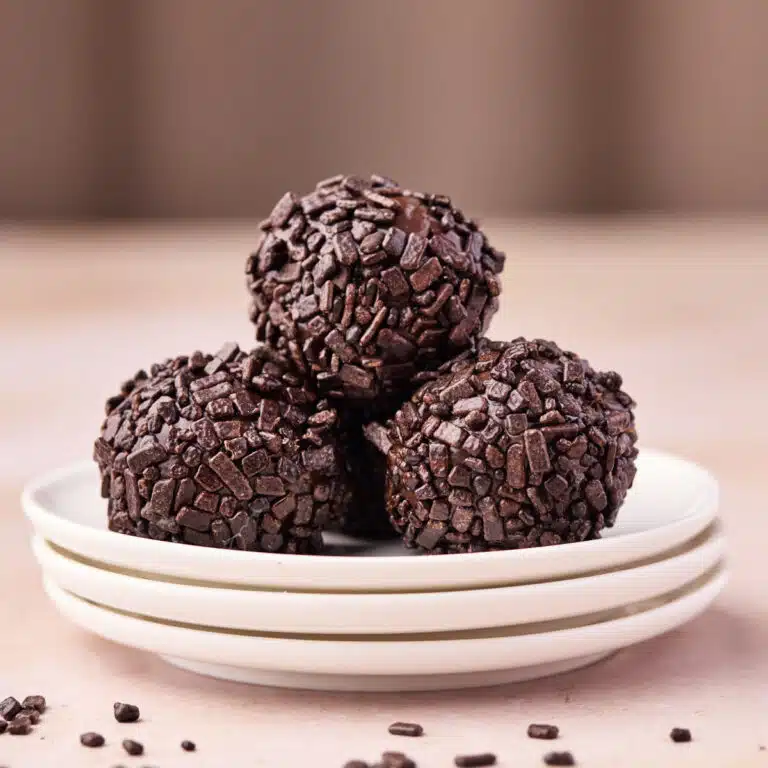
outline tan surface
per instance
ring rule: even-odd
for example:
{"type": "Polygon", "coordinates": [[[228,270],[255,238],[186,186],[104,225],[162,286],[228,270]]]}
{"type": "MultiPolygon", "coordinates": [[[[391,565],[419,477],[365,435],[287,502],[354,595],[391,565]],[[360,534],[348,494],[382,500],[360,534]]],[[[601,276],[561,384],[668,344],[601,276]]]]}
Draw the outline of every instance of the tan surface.
{"type": "Polygon", "coordinates": [[[450,765],[455,753],[489,749],[500,754],[500,766],[536,766],[549,745],[528,740],[523,733],[529,721],[555,721],[563,731],[558,747],[573,749],[583,766],[653,765],[768,766],[768,695],[768,600],[766,596],[764,475],[768,450],[764,415],[768,382],[765,336],[768,324],[768,222],[730,221],[679,224],[651,221],[613,224],[522,224],[498,230],[496,240],[509,254],[504,308],[493,330],[498,337],[515,332],[552,337],[588,356],[595,365],[622,370],[627,388],[640,403],[638,415],[642,442],[686,454],[710,467],[721,478],[733,576],[728,590],[710,611],[684,629],[625,652],[590,669],[545,681],[465,693],[367,696],[280,692],[212,681],[176,671],[154,658],[89,636],[61,620],[43,596],[16,500],[22,480],[30,473],[87,454],[100,417],[100,403],[132,369],[159,356],[217,344],[228,336],[248,340],[240,265],[254,237],[253,227],[0,231],[0,585],[0,696],[43,692],[53,706],[30,738],[0,736],[0,764],[14,767],[68,765],[102,767],[124,762],[118,739],[133,735],[147,744],[147,756],[131,764],[161,766],[340,766],[350,756],[373,758],[383,749],[404,748],[427,768],[450,765]],[[140,704],[147,720],[136,726],[119,726],[111,719],[111,703],[119,698],[140,704]],[[387,736],[386,726],[395,719],[414,719],[424,724],[429,736],[415,742],[387,736]],[[87,751],[76,742],[79,732],[100,729],[110,741],[104,750],[87,751]],[[695,743],[672,746],[666,734],[675,725],[693,728],[695,743]],[[187,737],[199,742],[197,755],[182,754],[177,743],[187,737]]]}

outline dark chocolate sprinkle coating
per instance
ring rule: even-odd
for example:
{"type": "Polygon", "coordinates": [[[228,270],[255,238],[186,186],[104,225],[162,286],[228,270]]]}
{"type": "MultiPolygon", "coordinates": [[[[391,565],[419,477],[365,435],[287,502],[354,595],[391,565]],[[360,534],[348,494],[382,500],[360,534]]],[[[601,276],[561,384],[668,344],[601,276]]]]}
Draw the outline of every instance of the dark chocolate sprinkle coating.
{"type": "Polygon", "coordinates": [[[287,359],[262,346],[247,354],[233,344],[227,344],[213,357],[198,352],[153,366],[149,376],[143,370],[123,386],[121,394],[107,402],[107,417],[93,451],[102,475],[102,495],[108,499],[109,526],[113,531],[161,540],[224,548],[311,554],[322,547],[321,530],[331,521],[342,518],[349,496],[336,436],[337,414],[325,399],[320,401],[287,359]]]}
{"type": "Polygon", "coordinates": [[[480,337],[497,309],[504,255],[492,248],[474,222],[466,218],[445,196],[411,192],[382,177],[374,176],[369,180],[353,177],[335,177],[319,183],[314,191],[303,197],[286,193],[263,224],[264,236],[246,264],[247,283],[253,299],[251,313],[257,339],[287,351],[297,364],[311,375],[321,393],[356,401],[376,401],[382,393],[411,394],[413,377],[420,371],[432,370],[480,337]]]}
{"type": "Polygon", "coordinates": [[[387,436],[393,445],[388,453],[387,506],[392,522],[408,546],[436,553],[454,553],[551,545],[597,538],[604,526],[612,526],[635,475],[636,437],[632,399],[621,390],[622,378],[614,372],[598,373],[572,352],[563,352],[551,341],[518,339],[511,342],[480,341],[476,352],[465,352],[446,365],[415,393],[390,422],[387,436]]]}

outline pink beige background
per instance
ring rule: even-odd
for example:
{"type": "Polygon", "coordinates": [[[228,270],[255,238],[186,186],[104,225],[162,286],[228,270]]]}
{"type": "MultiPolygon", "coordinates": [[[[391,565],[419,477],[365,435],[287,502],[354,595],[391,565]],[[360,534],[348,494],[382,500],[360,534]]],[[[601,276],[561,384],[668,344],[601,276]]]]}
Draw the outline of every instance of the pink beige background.
{"type": "Polygon", "coordinates": [[[0,0],[0,218],[179,217],[254,216],[268,209],[287,187],[300,190],[333,173],[386,173],[415,188],[448,192],[475,213],[502,216],[550,212],[687,211],[765,211],[768,207],[768,5],[762,0],[392,0],[381,2],[350,0],[139,0],[107,2],[99,0],[0,0]]]}

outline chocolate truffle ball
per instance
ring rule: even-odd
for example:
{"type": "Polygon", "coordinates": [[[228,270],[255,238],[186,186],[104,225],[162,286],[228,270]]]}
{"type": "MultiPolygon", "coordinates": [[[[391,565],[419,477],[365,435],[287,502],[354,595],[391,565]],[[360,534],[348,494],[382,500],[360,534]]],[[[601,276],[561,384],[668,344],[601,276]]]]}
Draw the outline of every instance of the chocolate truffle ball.
{"type": "Polygon", "coordinates": [[[122,393],[107,402],[107,417],[94,451],[102,476],[102,495],[108,499],[108,524],[113,531],[156,539],[206,546],[275,552],[312,553],[321,549],[323,526],[343,516],[348,497],[343,466],[335,434],[337,413],[307,387],[285,359],[263,347],[246,354],[234,344],[227,344],[213,357],[198,352],[153,366],[149,375],[141,371],[123,386],[122,393]]]}
{"type": "Polygon", "coordinates": [[[314,191],[302,198],[287,192],[263,224],[264,234],[256,251],[247,261],[247,282],[253,299],[251,315],[257,339],[287,350],[296,363],[309,372],[321,393],[354,401],[378,401],[383,392],[410,395],[415,372],[434,369],[481,337],[498,305],[503,254],[493,249],[474,223],[453,206],[449,197],[412,192],[383,177],[362,178],[337,176],[319,183],[314,191]]]}
{"type": "Polygon", "coordinates": [[[397,413],[384,437],[388,454],[387,507],[394,525],[409,546],[437,553],[454,553],[551,545],[598,538],[603,527],[612,525],[635,475],[636,437],[632,399],[621,390],[622,379],[616,372],[598,373],[585,361],[547,341],[517,339],[508,343],[480,341],[477,353],[467,352],[442,368],[435,380],[422,386],[397,413]]]}

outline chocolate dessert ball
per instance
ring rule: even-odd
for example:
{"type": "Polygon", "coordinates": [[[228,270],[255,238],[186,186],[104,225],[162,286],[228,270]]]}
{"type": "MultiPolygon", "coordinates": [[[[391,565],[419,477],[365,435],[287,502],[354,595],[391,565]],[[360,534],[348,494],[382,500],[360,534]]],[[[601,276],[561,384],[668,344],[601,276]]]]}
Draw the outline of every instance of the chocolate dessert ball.
{"type": "Polygon", "coordinates": [[[635,475],[636,437],[632,399],[621,390],[622,379],[616,372],[600,373],[573,353],[561,351],[553,342],[518,339],[508,343],[480,341],[477,353],[467,352],[444,366],[434,380],[423,385],[399,411],[384,434],[379,430],[380,446],[388,450],[387,508],[396,529],[401,532],[407,545],[439,554],[542,546],[598,538],[602,527],[612,525],[635,475]]]}
{"type": "Polygon", "coordinates": [[[377,401],[382,393],[411,394],[414,373],[436,368],[482,335],[498,305],[499,275],[505,257],[490,246],[482,232],[453,205],[448,197],[410,192],[384,177],[362,178],[337,176],[319,183],[314,191],[301,198],[290,192],[283,196],[262,226],[265,231],[257,250],[247,261],[247,282],[253,298],[251,316],[258,339],[287,350],[299,366],[308,371],[322,393],[355,401],[377,401]]]}
{"type": "Polygon", "coordinates": [[[335,434],[336,411],[312,392],[284,358],[264,347],[247,354],[233,344],[227,344],[213,357],[198,352],[153,366],[149,375],[142,371],[124,385],[121,394],[107,402],[107,417],[94,451],[102,476],[102,495],[108,499],[109,528],[118,532],[156,539],[206,546],[275,552],[312,553],[322,548],[321,530],[330,522],[343,516],[348,497],[343,468],[335,434]]]}

